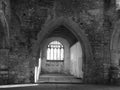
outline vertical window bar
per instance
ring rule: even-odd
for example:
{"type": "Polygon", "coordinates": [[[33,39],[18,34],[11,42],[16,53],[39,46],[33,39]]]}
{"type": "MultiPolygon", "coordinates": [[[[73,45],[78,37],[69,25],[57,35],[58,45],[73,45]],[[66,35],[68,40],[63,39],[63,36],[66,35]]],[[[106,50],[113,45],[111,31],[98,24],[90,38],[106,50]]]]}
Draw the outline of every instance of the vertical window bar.
{"type": "Polygon", "coordinates": [[[53,47],[53,61],[54,59],[54,52],[55,50],[53,45],[53,47]]]}
{"type": "Polygon", "coordinates": [[[58,48],[58,61],[60,58],[60,48],[58,48]]]}
{"type": "Polygon", "coordinates": [[[48,55],[47,59],[49,59],[49,58],[50,54],[49,56],[50,52],[49,54],[50,49],[48,47],[47,51],[47,55],[48,55]]]}
{"type": "Polygon", "coordinates": [[[54,48],[54,60],[56,60],[55,53],[55,45],[54,48]]]}
{"type": "Polygon", "coordinates": [[[49,59],[50,61],[51,59],[51,49],[50,47],[49,59]]]}
{"type": "Polygon", "coordinates": [[[49,60],[52,60],[53,55],[53,51],[51,46],[50,45],[51,49],[51,59],[49,60]]]}
{"type": "Polygon", "coordinates": [[[63,53],[63,47],[62,50],[62,54],[61,52],[62,59],[63,61],[63,56],[64,58],[63,53]]]}
{"type": "Polygon", "coordinates": [[[56,53],[57,61],[59,59],[58,56],[58,47],[56,50],[57,55],[56,53]]]}
{"type": "Polygon", "coordinates": [[[60,48],[60,61],[61,59],[61,46],[60,48]]]}

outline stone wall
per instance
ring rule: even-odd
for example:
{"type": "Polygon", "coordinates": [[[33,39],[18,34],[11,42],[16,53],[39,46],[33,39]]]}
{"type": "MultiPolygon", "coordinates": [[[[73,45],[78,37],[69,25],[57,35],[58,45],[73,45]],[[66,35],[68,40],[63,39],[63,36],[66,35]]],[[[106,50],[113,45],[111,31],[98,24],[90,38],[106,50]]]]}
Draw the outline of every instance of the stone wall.
{"type": "Polygon", "coordinates": [[[9,46],[9,28],[10,14],[10,4],[9,0],[0,0],[0,84],[8,84],[9,76],[9,64],[8,66],[9,62],[8,64],[9,56],[9,48],[8,50],[9,46]]]}
{"type": "Polygon", "coordinates": [[[0,32],[0,36],[1,40],[0,38],[1,43],[0,44],[0,48],[8,48],[9,46],[9,29],[10,15],[10,5],[9,0],[0,0],[0,25],[1,29],[0,32]]]}
{"type": "Polygon", "coordinates": [[[29,83],[34,82],[34,72],[35,62],[34,57],[33,57],[29,54],[28,54],[27,50],[23,49],[25,50],[21,50],[9,52],[9,83],[29,83]]]}
{"type": "MultiPolygon", "coordinates": [[[[89,41],[92,48],[93,60],[86,61],[87,67],[86,73],[84,77],[86,83],[106,83],[108,79],[108,69],[110,65],[110,40],[112,31],[112,27],[114,20],[115,19],[111,17],[114,13],[114,9],[110,7],[111,3],[112,2],[104,2],[104,0],[55,0],[57,1],[52,0],[46,1],[48,0],[11,0],[11,8],[12,8],[11,12],[12,12],[10,32],[10,58],[11,65],[10,63],[11,69],[10,69],[12,73],[13,70],[13,75],[11,75],[14,80],[16,80],[15,77],[21,79],[19,80],[24,80],[20,78],[25,78],[27,77],[27,79],[31,76],[30,73],[33,70],[34,64],[31,70],[30,65],[30,63],[34,61],[34,63],[35,63],[32,50],[35,43],[37,39],[37,35],[41,30],[47,20],[51,20],[57,17],[58,18],[62,16],[63,17],[67,18],[71,17],[73,21],[77,23],[82,30],[84,30],[85,34],[89,41]],[[107,5],[104,4],[108,3],[107,4],[107,5]]],[[[16,81],[14,81],[18,83],[21,81],[16,81]]]]}

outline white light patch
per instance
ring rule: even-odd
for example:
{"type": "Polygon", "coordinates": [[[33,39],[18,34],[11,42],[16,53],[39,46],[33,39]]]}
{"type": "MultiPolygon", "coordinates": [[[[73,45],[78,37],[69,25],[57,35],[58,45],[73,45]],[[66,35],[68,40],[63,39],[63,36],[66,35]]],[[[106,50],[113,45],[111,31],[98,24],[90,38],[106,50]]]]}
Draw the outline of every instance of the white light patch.
{"type": "Polygon", "coordinates": [[[0,85],[0,88],[11,88],[22,87],[26,87],[33,86],[37,86],[39,84],[19,84],[17,85],[0,85]]]}

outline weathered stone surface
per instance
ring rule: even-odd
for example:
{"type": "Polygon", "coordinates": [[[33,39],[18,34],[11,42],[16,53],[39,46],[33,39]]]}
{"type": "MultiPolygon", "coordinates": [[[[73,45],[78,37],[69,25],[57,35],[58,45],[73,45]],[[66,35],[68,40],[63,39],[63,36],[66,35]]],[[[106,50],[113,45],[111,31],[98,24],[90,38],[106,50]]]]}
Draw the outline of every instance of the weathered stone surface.
{"type": "MultiPolygon", "coordinates": [[[[92,81],[97,82],[101,82],[103,81],[99,81],[104,79],[102,71],[103,70],[103,64],[105,56],[103,54],[104,50],[103,46],[104,46],[103,42],[107,39],[104,39],[104,31],[103,27],[104,19],[104,9],[103,4],[104,2],[100,0],[83,0],[85,1],[81,0],[58,0],[56,1],[52,0],[48,1],[44,0],[40,1],[39,0],[33,1],[35,0],[30,0],[29,3],[26,1],[21,0],[23,1],[14,1],[12,7],[14,11],[15,9],[16,17],[17,15],[16,22],[18,22],[20,24],[19,29],[16,23],[11,25],[16,28],[16,30],[11,28],[11,33],[13,30],[12,36],[11,45],[14,53],[15,51],[13,50],[18,50],[19,52],[21,48],[24,48],[29,51],[25,53],[32,53],[31,50],[31,49],[35,42],[33,42],[37,39],[36,35],[37,37],[38,32],[40,32],[41,28],[48,19],[49,18],[54,19],[52,18],[64,16],[65,17],[72,17],[74,22],[78,23],[81,28],[85,31],[90,42],[92,48],[93,58],[94,59],[89,62],[87,62],[88,66],[92,70],[90,73],[86,74],[87,76],[85,77],[87,82],[92,82],[92,81]],[[95,77],[94,79],[92,78],[95,77]]],[[[21,67],[16,67],[16,70],[24,67],[20,65],[21,58],[24,60],[25,60],[24,54],[19,57],[19,58],[15,56],[16,65],[21,67]]],[[[25,66],[24,69],[23,69],[25,72],[25,66]]],[[[28,55],[27,59],[29,57],[28,55]]],[[[10,19],[13,20],[15,19],[10,19]]],[[[13,60],[12,63],[14,62],[13,60]]]]}
{"type": "MultiPolygon", "coordinates": [[[[55,20],[53,19],[62,17],[67,18],[72,18],[73,23],[74,22],[84,31],[87,38],[91,47],[91,51],[93,56],[93,59],[85,62],[87,66],[86,65],[87,69],[85,71],[84,81],[87,83],[106,83],[108,79],[109,68],[111,64],[111,50],[110,52],[111,37],[113,32],[114,24],[119,18],[119,12],[115,13],[115,6],[113,1],[107,0],[10,0],[10,4],[9,5],[9,0],[0,0],[0,7],[2,1],[5,1],[7,6],[6,5],[5,14],[6,14],[4,19],[3,16],[0,12],[0,14],[1,21],[0,26],[0,42],[4,42],[6,43],[10,41],[10,45],[9,47],[10,51],[8,56],[9,58],[7,64],[9,61],[9,72],[10,70],[9,81],[11,83],[27,83],[32,81],[29,81],[34,79],[30,79],[32,75],[30,74],[35,72],[34,71],[34,66],[38,64],[35,63],[38,62],[34,59],[39,57],[33,57],[34,53],[33,51],[34,45],[37,41],[38,37],[37,36],[38,34],[41,30],[45,23],[46,23],[50,20],[55,20]],[[8,36],[7,34],[6,38],[2,36],[5,32],[1,29],[4,28],[3,22],[6,18],[6,22],[10,25],[9,29],[10,29],[9,35],[9,39],[8,41],[8,36]],[[11,21],[8,20],[11,18],[11,21]]],[[[4,43],[0,43],[0,48],[7,48],[8,44],[4,47],[4,43]]],[[[2,66],[2,60],[7,57],[0,57],[1,60],[0,63],[2,66]]],[[[1,11],[1,6],[0,9],[1,11]]]]}

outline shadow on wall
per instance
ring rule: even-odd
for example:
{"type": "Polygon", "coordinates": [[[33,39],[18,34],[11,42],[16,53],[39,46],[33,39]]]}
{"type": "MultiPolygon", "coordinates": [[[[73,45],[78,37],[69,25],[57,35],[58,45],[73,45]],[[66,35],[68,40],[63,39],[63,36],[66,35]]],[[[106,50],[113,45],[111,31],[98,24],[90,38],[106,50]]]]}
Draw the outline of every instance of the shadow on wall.
{"type": "Polygon", "coordinates": [[[4,48],[5,45],[4,44],[5,34],[3,25],[1,21],[0,22],[0,48],[4,48]]]}

